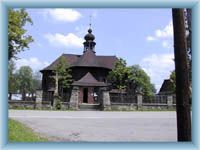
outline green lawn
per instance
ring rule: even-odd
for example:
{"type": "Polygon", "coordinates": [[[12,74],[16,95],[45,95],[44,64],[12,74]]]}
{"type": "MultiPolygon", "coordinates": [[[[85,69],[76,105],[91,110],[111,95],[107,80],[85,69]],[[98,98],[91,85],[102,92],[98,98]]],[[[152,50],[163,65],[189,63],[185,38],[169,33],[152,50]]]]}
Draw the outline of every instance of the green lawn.
{"type": "Polygon", "coordinates": [[[9,142],[43,142],[48,141],[48,139],[40,136],[40,135],[33,132],[33,130],[27,127],[19,122],[12,119],[9,119],[9,142]]]}

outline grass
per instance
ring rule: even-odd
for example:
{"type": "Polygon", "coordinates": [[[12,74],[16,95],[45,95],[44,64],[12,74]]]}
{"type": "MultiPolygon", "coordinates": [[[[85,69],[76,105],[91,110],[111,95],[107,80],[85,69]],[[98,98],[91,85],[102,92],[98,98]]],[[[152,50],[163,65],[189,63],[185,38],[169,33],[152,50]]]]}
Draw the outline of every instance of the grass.
{"type": "Polygon", "coordinates": [[[43,137],[38,134],[33,132],[33,130],[27,127],[21,123],[12,119],[9,119],[9,142],[47,142],[48,140],[48,139],[43,137]]]}

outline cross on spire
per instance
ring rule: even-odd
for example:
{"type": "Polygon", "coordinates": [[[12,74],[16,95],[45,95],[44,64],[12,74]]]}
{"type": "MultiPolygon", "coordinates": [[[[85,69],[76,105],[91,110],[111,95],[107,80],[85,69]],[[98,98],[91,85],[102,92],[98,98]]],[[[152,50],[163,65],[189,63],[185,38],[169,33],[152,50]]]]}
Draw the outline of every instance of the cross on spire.
{"type": "Polygon", "coordinates": [[[89,26],[91,30],[91,23],[92,15],[90,15],[90,19],[89,26]]]}

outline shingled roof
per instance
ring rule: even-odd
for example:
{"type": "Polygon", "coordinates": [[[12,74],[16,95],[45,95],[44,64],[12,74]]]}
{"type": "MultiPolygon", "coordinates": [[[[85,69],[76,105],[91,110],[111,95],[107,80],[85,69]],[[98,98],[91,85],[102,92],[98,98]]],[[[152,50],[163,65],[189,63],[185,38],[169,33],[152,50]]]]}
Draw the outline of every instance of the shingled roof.
{"type": "Polygon", "coordinates": [[[81,56],[76,63],[75,63],[71,66],[75,66],[90,67],[102,67],[99,63],[99,62],[96,55],[95,54],[92,50],[88,50],[82,55],[81,56]]]}
{"type": "Polygon", "coordinates": [[[74,63],[79,59],[80,55],[68,54],[63,54],[59,57],[52,63],[48,66],[42,70],[41,71],[41,72],[47,70],[55,70],[56,67],[59,62],[59,59],[60,61],[61,57],[64,57],[69,64],[70,66],[74,63]]]}
{"type": "Polygon", "coordinates": [[[115,56],[96,56],[94,52],[89,50],[90,51],[86,51],[83,55],[67,54],[63,54],[52,63],[48,66],[42,70],[40,71],[42,72],[46,70],[55,70],[55,68],[59,61],[62,56],[65,58],[68,63],[69,63],[70,67],[99,67],[103,68],[112,69],[114,68],[115,64],[117,61],[117,57],[115,56]]]}
{"type": "Polygon", "coordinates": [[[173,81],[170,79],[165,79],[162,85],[158,94],[167,94],[175,92],[172,90],[174,89],[173,86],[173,81]]]}
{"type": "Polygon", "coordinates": [[[108,85],[106,83],[97,81],[89,71],[85,76],[83,76],[80,80],[76,81],[73,82],[72,85],[81,86],[103,86],[101,87],[106,86],[108,85]]]}

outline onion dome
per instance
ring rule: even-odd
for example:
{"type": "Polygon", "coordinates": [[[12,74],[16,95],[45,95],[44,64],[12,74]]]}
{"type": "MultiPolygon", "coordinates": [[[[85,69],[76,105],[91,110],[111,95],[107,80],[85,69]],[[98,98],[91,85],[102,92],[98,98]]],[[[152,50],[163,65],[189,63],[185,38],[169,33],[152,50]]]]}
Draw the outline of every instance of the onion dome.
{"type": "Polygon", "coordinates": [[[89,33],[85,35],[84,39],[87,41],[92,41],[96,38],[95,37],[92,33],[92,29],[89,29],[88,32],[89,33]]]}

